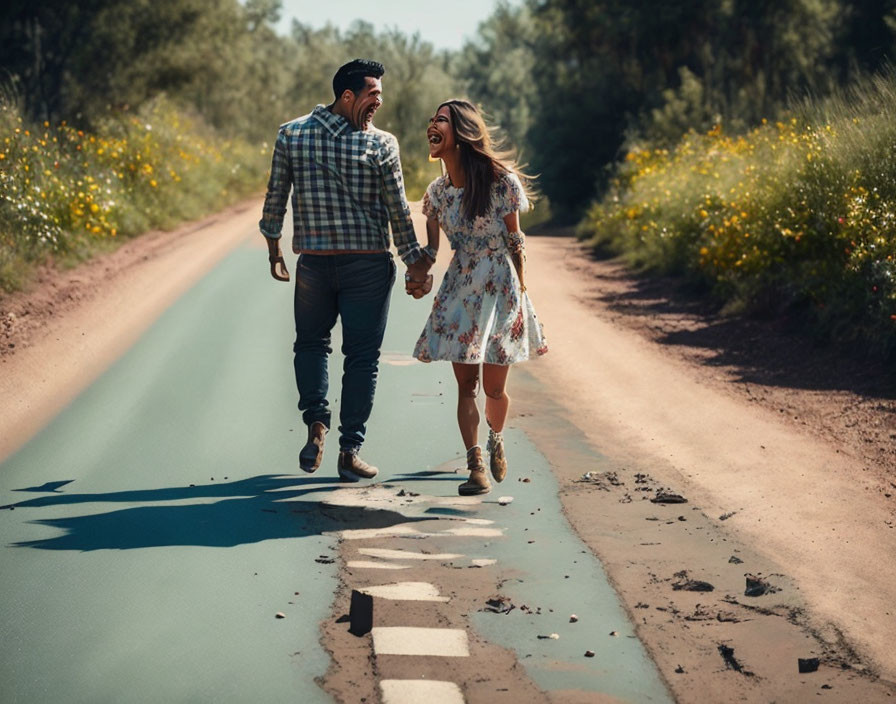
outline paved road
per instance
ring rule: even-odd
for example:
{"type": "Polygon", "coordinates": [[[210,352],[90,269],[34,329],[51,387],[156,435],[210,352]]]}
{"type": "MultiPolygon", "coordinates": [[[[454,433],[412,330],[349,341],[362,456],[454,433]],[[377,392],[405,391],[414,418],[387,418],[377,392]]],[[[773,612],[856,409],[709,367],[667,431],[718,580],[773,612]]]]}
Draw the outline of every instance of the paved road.
{"type": "Polygon", "coordinates": [[[340,677],[341,643],[378,661],[364,686],[391,700],[484,701],[483,669],[440,666],[491,647],[510,655],[509,667],[544,692],[576,690],[588,700],[668,701],[667,691],[636,637],[599,565],[564,520],[547,460],[520,430],[507,430],[511,477],[483,501],[457,502],[459,451],[450,368],[416,363],[407,357],[429,307],[406,297],[396,288],[366,456],[380,466],[383,482],[369,488],[336,484],[332,442],[319,474],[296,476],[294,467],[303,432],[296,415],[291,369],[291,289],[265,278],[263,253],[248,243],[234,251],[162,316],[133,348],[19,452],[0,465],[0,611],[0,676],[3,702],[158,702],[333,701],[319,683],[345,696],[340,677]],[[368,588],[376,597],[373,636],[351,637],[336,619],[352,588],[368,588]],[[458,652],[422,654],[428,645],[392,628],[410,625],[445,629],[433,635],[438,649],[454,642],[458,652]],[[420,695],[420,672],[443,672],[443,684],[420,695]],[[506,614],[482,610],[493,596],[501,596],[506,614]],[[385,593],[370,587],[408,583],[385,593]]]}

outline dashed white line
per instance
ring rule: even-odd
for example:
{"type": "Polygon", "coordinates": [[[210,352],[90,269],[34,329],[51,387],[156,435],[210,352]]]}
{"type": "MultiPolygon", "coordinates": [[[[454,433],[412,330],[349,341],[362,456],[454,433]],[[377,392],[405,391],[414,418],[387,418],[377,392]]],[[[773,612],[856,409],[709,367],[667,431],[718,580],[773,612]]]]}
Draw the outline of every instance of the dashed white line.
{"type": "Polygon", "coordinates": [[[500,537],[504,535],[503,529],[490,528],[471,526],[462,526],[444,530],[439,535],[449,535],[465,537],[500,537]]]}
{"type": "Polygon", "coordinates": [[[431,537],[435,535],[434,533],[424,532],[420,531],[410,525],[400,524],[386,528],[364,529],[351,529],[337,532],[337,534],[340,538],[350,540],[372,539],[379,538],[412,536],[416,538],[431,537]]]}
{"type": "Polygon", "coordinates": [[[358,552],[366,556],[384,559],[409,560],[438,560],[442,561],[456,559],[465,556],[461,554],[443,553],[426,553],[402,550],[385,549],[377,548],[360,548],[358,552]]]}
{"type": "Polygon", "coordinates": [[[383,704],[418,704],[422,702],[432,702],[436,704],[464,704],[464,698],[458,685],[452,682],[421,680],[384,680],[380,682],[383,698],[383,704]]]}
{"type": "Polygon", "coordinates": [[[369,594],[370,596],[393,600],[441,602],[448,602],[451,598],[441,596],[437,588],[429,582],[400,582],[392,584],[373,586],[360,588],[359,591],[369,594]]]}
{"type": "Polygon", "coordinates": [[[409,569],[410,565],[404,565],[379,561],[365,560],[347,561],[346,568],[369,569],[398,570],[409,569]]]}
{"type": "Polygon", "coordinates": [[[469,657],[469,651],[467,633],[462,629],[407,627],[374,627],[372,630],[373,648],[376,655],[400,655],[454,657],[469,657]]]}

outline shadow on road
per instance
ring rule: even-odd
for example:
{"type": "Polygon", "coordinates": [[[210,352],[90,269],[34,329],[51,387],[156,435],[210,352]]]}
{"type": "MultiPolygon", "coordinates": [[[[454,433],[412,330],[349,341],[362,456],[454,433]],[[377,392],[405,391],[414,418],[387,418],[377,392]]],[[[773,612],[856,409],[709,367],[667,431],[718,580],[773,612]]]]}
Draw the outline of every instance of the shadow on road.
{"type": "MultiPolygon", "coordinates": [[[[167,505],[130,505],[118,510],[57,518],[36,519],[33,523],[58,528],[63,534],[50,538],[18,542],[10,546],[57,550],[87,551],[179,546],[228,547],[274,539],[297,538],[348,529],[384,528],[428,519],[409,517],[390,510],[335,506],[305,498],[319,492],[322,500],[343,486],[329,478],[262,475],[243,480],[197,486],[89,494],[53,494],[0,507],[4,509],[29,509],[94,504],[157,504],[164,501],[167,505]]],[[[31,488],[17,491],[36,491],[31,488]]]]}

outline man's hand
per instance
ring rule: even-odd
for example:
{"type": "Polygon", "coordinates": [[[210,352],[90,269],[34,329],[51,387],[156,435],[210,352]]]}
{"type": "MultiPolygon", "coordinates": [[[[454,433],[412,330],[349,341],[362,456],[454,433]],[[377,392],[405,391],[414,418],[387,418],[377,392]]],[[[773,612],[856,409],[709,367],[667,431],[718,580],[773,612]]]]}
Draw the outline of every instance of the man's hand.
{"type": "Polygon", "coordinates": [[[415,280],[411,278],[410,271],[405,276],[406,293],[412,296],[416,299],[419,299],[431,291],[433,283],[433,275],[426,275],[423,280],[415,280]]]}
{"type": "Polygon", "coordinates": [[[428,257],[424,255],[412,264],[408,265],[407,272],[413,281],[421,282],[425,280],[428,273],[433,264],[432,260],[428,257]]]}
{"type": "Polygon", "coordinates": [[[270,271],[271,275],[275,280],[288,282],[290,279],[289,271],[286,267],[278,239],[266,238],[269,254],[270,271]]]}
{"type": "Polygon", "coordinates": [[[431,290],[433,277],[427,273],[434,263],[428,256],[424,255],[412,264],[408,265],[405,276],[406,294],[413,296],[416,300],[420,298],[431,290]]]}
{"type": "Polygon", "coordinates": [[[275,257],[269,257],[271,275],[275,280],[288,282],[290,280],[290,275],[285,263],[283,256],[280,255],[275,257]]]}

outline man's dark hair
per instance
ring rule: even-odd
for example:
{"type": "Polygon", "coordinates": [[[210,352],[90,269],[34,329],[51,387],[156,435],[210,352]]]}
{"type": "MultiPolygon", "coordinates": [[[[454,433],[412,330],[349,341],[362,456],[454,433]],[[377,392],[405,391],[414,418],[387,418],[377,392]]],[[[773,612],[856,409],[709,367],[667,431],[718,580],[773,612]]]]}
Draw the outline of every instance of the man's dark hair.
{"type": "Polygon", "coordinates": [[[366,77],[381,78],[385,72],[383,64],[375,61],[363,59],[356,59],[340,67],[333,78],[333,91],[337,101],[346,90],[350,90],[356,95],[366,86],[366,77]]]}

